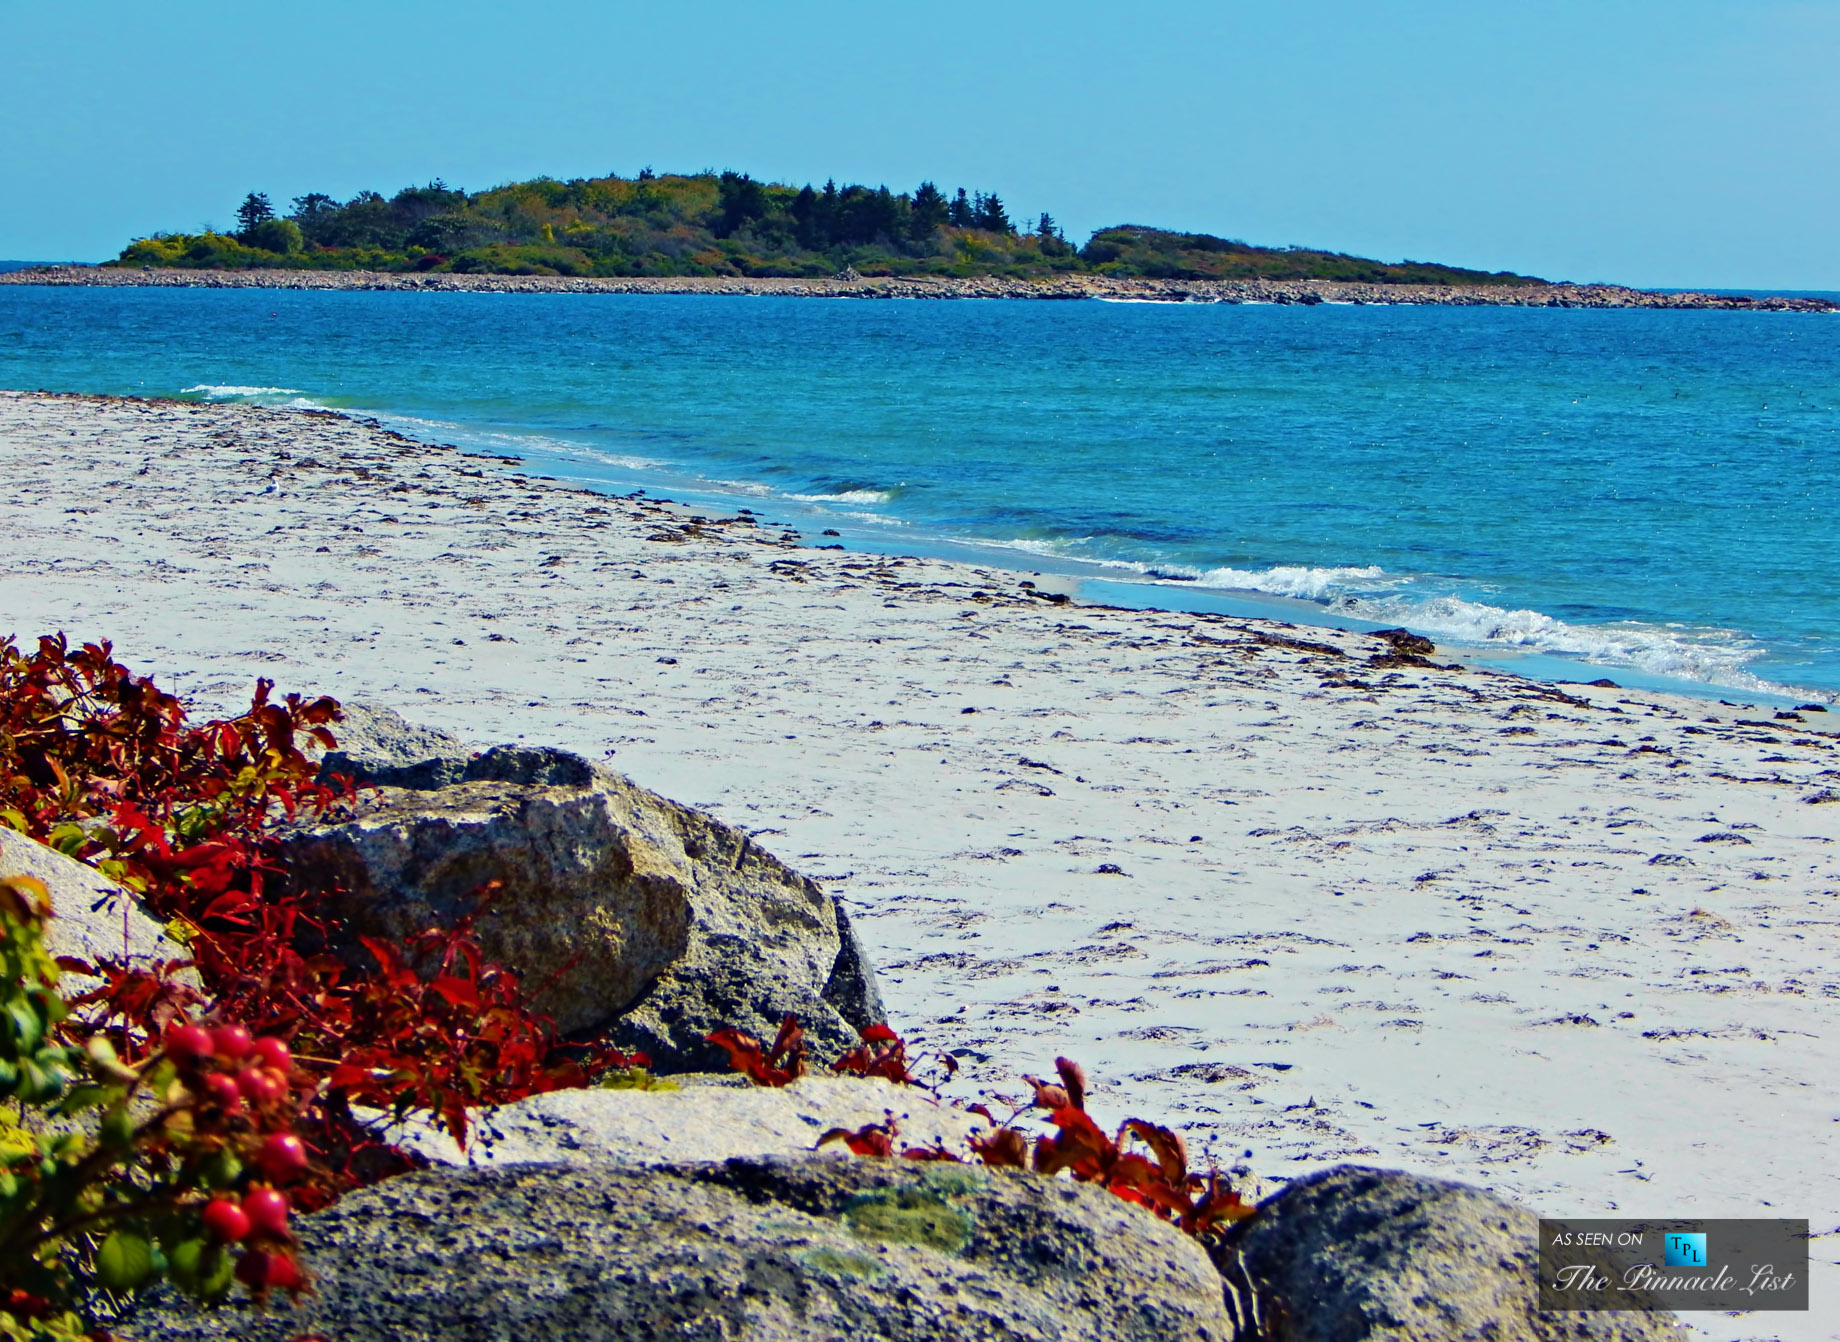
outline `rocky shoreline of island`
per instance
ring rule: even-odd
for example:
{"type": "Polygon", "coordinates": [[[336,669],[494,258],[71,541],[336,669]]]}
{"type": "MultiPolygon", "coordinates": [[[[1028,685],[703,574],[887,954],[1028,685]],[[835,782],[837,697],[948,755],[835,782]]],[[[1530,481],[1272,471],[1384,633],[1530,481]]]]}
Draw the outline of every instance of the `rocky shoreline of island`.
{"type": "Polygon", "coordinates": [[[830,278],[742,277],[589,277],[281,269],[207,270],[60,265],[0,273],[0,284],[53,286],[518,293],[711,295],[924,300],[1096,300],[1173,303],[1497,306],[1606,309],[1620,308],[1821,313],[1840,311],[1840,303],[1818,298],[1651,291],[1604,284],[1463,285],[1391,284],[1321,280],[1172,280],[1069,275],[1040,280],[1001,277],[861,276],[849,271],[830,278]]]}

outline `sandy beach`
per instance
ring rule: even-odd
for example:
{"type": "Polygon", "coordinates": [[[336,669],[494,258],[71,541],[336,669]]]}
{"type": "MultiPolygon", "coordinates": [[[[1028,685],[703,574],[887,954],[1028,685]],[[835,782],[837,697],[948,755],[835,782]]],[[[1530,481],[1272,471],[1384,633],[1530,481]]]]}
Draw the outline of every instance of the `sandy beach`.
{"type": "Polygon", "coordinates": [[[758,518],[701,516],[667,503],[593,494],[327,412],[0,392],[0,509],[10,540],[0,571],[5,630],[113,639],[124,660],[206,705],[227,705],[255,679],[384,704],[471,741],[562,744],[737,824],[853,905],[897,1028],[967,1064],[958,1092],[1013,1092],[1062,1052],[1087,1065],[1101,1117],[1171,1120],[1222,1161],[1277,1178],[1342,1160],[1483,1183],[1553,1215],[1809,1216],[1816,1234],[1813,1313],[1694,1320],[1710,1337],[1823,1339],[1840,1335],[1840,1095],[1840,716],[1608,688],[1545,685],[1497,672],[1403,663],[1373,636],[1216,617],[1058,603],[1031,592],[1028,573],[828,550],[758,518]]]}

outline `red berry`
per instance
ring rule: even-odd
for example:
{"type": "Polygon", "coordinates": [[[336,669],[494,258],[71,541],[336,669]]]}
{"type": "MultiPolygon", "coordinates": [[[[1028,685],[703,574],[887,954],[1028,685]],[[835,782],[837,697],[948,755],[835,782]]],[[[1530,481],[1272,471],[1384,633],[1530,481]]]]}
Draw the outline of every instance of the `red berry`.
{"type": "Polygon", "coordinates": [[[248,1030],[238,1024],[216,1027],[210,1034],[217,1054],[232,1061],[237,1061],[249,1055],[255,1045],[248,1030]]]}
{"type": "Polygon", "coordinates": [[[235,1081],[242,1095],[251,1102],[259,1106],[275,1102],[286,1093],[286,1085],[266,1069],[250,1069],[238,1074],[235,1081]]]}
{"type": "Polygon", "coordinates": [[[165,1051],[177,1062],[185,1063],[193,1062],[211,1055],[215,1046],[211,1033],[198,1025],[176,1024],[168,1028],[164,1037],[165,1051]]]}
{"type": "Polygon", "coordinates": [[[206,1228],[213,1237],[224,1242],[239,1242],[251,1232],[251,1218],[235,1203],[217,1198],[208,1203],[203,1212],[203,1221],[206,1228]]]}
{"type": "Polygon", "coordinates": [[[290,1133],[278,1133],[268,1137],[255,1155],[255,1163],[267,1177],[277,1182],[288,1182],[305,1173],[308,1168],[308,1156],[304,1145],[298,1137],[290,1133]]]}
{"type": "Polygon", "coordinates": [[[285,1195],[271,1188],[258,1188],[248,1193],[241,1203],[242,1210],[256,1232],[280,1238],[288,1233],[289,1201],[285,1195]]]}
{"type": "Polygon", "coordinates": [[[298,1291],[306,1284],[298,1265],[292,1257],[284,1254],[271,1254],[269,1258],[266,1274],[266,1284],[269,1288],[298,1291]]]}
{"type": "Polygon", "coordinates": [[[222,1108],[226,1115],[237,1115],[243,1107],[241,1092],[235,1078],[221,1073],[213,1073],[203,1079],[203,1087],[209,1099],[222,1108]]]}
{"type": "Polygon", "coordinates": [[[298,1267],[288,1255],[252,1250],[241,1255],[235,1270],[235,1277],[253,1290],[282,1289],[297,1291],[306,1283],[298,1267]]]}
{"type": "Polygon", "coordinates": [[[253,1046],[256,1057],[267,1067],[286,1073],[291,1067],[291,1054],[287,1045],[277,1037],[265,1036],[255,1040],[253,1046]]]}

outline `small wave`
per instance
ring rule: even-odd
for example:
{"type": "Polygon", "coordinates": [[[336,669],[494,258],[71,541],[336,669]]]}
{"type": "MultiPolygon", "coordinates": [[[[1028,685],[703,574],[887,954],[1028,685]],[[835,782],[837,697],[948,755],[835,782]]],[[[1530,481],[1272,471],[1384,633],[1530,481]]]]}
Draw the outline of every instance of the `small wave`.
{"type": "Polygon", "coordinates": [[[1390,577],[1378,566],[1321,568],[1298,566],[1276,566],[1268,570],[1256,571],[1222,568],[1205,570],[1191,579],[1176,575],[1173,580],[1194,582],[1197,586],[1225,589],[1249,590],[1316,601],[1327,600],[1352,583],[1372,584],[1377,581],[1390,585],[1407,580],[1390,577]]]}
{"type": "Polygon", "coordinates": [[[1763,654],[1761,646],[1734,630],[1621,622],[1588,625],[1570,623],[1531,609],[1510,609],[1448,596],[1412,600],[1398,595],[1373,598],[1348,597],[1334,604],[1339,612],[1386,623],[1402,623],[1437,639],[1482,648],[1510,648],[1557,656],[1598,666],[1634,668],[1657,676],[1754,692],[1832,699],[1831,695],[1768,681],[1747,668],[1763,654]]]}
{"type": "Polygon", "coordinates": [[[1594,666],[1632,668],[1660,677],[1752,692],[1835,700],[1831,693],[1772,682],[1748,669],[1765,652],[1754,641],[1733,630],[1625,622],[1574,624],[1531,609],[1512,609],[1450,595],[1432,595],[1422,589],[1444,580],[1395,574],[1377,566],[1277,566],[1259,571],[1224,567],[1206,569],[1084,556],[1078,552],[1091,539],[1054,541],[1025,539],[996,543],[1007,549],[1133,573],[1153,583],[1261,593],[1310,601],[1346,617],[1383,624],[1402,625],[1451,645],[1545,654],[1594,666]]]}
{"type": "Polygon", "coordinates": [[[1186,586],[1248,591],[1326,602],[1345,593],[1349,585],[1359,583],[1364,590],[1384,589],[1409,583],[1412,579],[1393,576],[1377,566],[1316,568],[1297,566],[1277,566],[1260,572],[1226,567],[1203,569],[1165,562],[1155,563],[1093,556],[1082,552],[1092,537],[1063,540],[1018,539],[1000,542],[972,541],[1047,557],[1068,559],[1086,565],[1126,571],[1158,583],[1178,583],[1186,586]]]}
{"type": "Polygon", "coordinates": [[[895,497],[894,491],[879,489],[847,489],[835,493],[789,494],[788,498],[803,502],[826,502],[858,504],[886,504],[895,497]]]}
{"type": "Polygon", "coordinates": [[[201,384],[183,389],[182,395],[201,394],[208,400],[214,401],[277,396],[300,396],[305,394],[298,389],[279,387],[208,384],[201,384]]]}

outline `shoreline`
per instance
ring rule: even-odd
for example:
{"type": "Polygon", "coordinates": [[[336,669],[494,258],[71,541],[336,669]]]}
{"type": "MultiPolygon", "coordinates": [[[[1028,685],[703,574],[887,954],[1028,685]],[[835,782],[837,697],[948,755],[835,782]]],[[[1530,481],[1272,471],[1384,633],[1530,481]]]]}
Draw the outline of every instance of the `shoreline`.
{"type": "MultiPolygon", "coordinates": [[[[647,498],[596,493],[330,411],[0,391],[0,514],[12,531],[0,583],[9,632],[113,638],[120,659],[203,705],[226,705],[262,675],[279,687],[380,703],[472,741],[563,745],[734,824],[849,903],[895,1022],[916,1048],[957,1053],[969,1089],[1015,1090],[1060,1052],[1085,1064],[1103,1121],[1132,1112],[1185,1129],[1194,1148],[1278,1178],[1346,1159],[1479,1182],[1554,1215],[1809,1216],[1822,1234],[1840,1222],[1840,1141],[1828,1078],[1840,1055],[1840,714],[1757,714],[1671,694],[1546,683],[1402,655],[1373,635],[1228,616],[1056,602],[998,566],[814,548],[770,512],[721,516],[647,498]]],[[[1711,1337],[1820,1338],[1840,1275],[1816,1253],[1814,1313],[1693,1320],[1711,1337]]]]}
{"type": "Polygon", "coordinates": [[[999,299],[1045,301],[1099,300],[1153,302],[1471,306],[1798,312],[1840,312],[1840,303],[1823,299],[1656,292],[1612,285],[1563,283],[1531,286],[1379,284],[1320,280],[1153,280],[1074,275],[1038,280],[974,277],[741,278],[729,277],[590,278],[558,276],[467,275],[319,270],[241,270],[123,269],[96,266],[54,266],[0,273],[0,284],[78,287],[138,287],[429,292],[707,295],[929,300],[999,299]]]}

